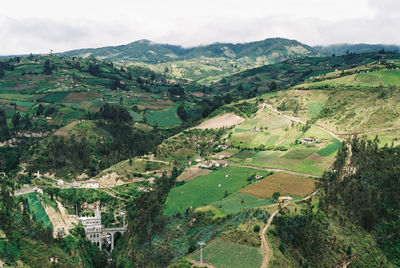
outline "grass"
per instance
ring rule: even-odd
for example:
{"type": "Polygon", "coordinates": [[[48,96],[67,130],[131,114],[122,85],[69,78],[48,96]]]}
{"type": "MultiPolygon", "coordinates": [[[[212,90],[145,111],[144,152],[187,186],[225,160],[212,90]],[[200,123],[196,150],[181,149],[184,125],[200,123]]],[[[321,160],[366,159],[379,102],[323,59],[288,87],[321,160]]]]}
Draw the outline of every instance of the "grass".
{"type": "Polygon", "coordinates": [[[270,198],[274,192],[279,192],[283,195],[300,196],[300,197],[312,192],[316,181],[315,180],[304,177],[283,173],[280,172],[258,181],[251,185],[241,190],[240,193],[252,195],[261,198],[270,198]]]}
{"type": "Polygon", "coordinates": [[[306,158],[312,154],[316,151],[316,149],[311,147],[311,148],[304,146],[301,147],[303,148],[295,148],[291,150],[290,150],[282,156],[282,157],[290,159],[295,159],[302,160],[306,158]]]}
{"type": "Polygon", "coordinates": [[[207,206],[201,207],[196,209],[196,211],[212,213],[214,216],[214,218],[217,218],[226,216],[227,213],[223,212],[221,209],[211,205],[209,205],[207,206]]]}
{"type": "Polygon", "coordinates": [[[132,116],[133,120],[137,122],[137,121],[141,121],[143,118],[144,117],[140,114],[134,111],[130,110],[129,111],[130,115],[132,116]]]}
{"type": "MultiPolygon", "coordinates": [[[[286,153],[279,151],[261,151],[256,153],[255,157],[246,159],[246,163],[251,165],[263,167],[270,168],[284,169],[303,173],[313,175],[321,175],[326,167],[325,159],[318,159],[318,161],[311,160],[305,159],[293,159],[282,157],[286,153]]],[[[230,160],[237,162],[243,162],[243,160],[233,158],[230,160]]],[[[289,150],[286,154],[290,152],[289,150]]]]}
{"type": "Polygon", "coordinates": [[[41,221],[46,226],[50,226],[48,227],[53,228],[52,224],[41,203],[37,196],[37,192],[33,192],[23,196],[26,197],[28,201],[30,213],[35,216],[36,220],[41,221]]]}
{"type": "Polygon", "coordinates": [[[324,103],[309,103],[308,106],[308,114],[312,117],[313,117],[319,114],[322,109],[324,105],[324,103]]]}
{"type": "Polygon", "coordinates": [[[248,184],[247,175],[250,176],[256,173],[262,175],[266,175],[267,171],[261,171],[253,169],[234,166],[227,166],[229,167],[222,168],[204,176],[200,176],[187,182],[183,185],[172,189],[169,195],[166,203],[165,214],[170,215],[177,213],[184,212],[187,208],[191,207],[195,208],[208,205],[227,196],[232,193],[236,192],[248,184]]]}
{"type": "Polygon", "coordinates": [[[174,108],[170,108],[162,110],[156,110],[150,111],[146,114],[145,118],[147,119],[147,123],[151,124],[152,125],[156,125],[156,124],[160,127],[168,127],[174,125],[181,124],[182,122],[178,117],[176,111],[176,107],[172,107],[174,108]]]}
{"type": "Polygon", "coordinates": [[[159,171],[170,170],[171,168],[167,165],[163,163],[158,162],[146,161],[138,161],[134,158],[131,163],[131,165],[129,160],[125,160],[118,163],[102,171],[97,175],[96,174],[95,178],[98,178],[110,173],[115,172],[119,175],[130,176],[135,177],[133,176],[137,173],[143,173],[147,171],[159,171]]]}
{"type": "Polygon", "coordinates": [[[239,159],[243,159],[250,158],[255,156],[255,152],[251,150],[245,150],[241,151],[235,154],[234,157],[239,159]]]}
{"type": "Polygon", "coordinates": [[[276,158],[280,157],[283,153],[284,152],[276,151],[260,151],[262,152],[258,152],[253,159],[254,162],[263,163],[268,162],[276,158]]]}
{"type": "MultiPolygon", "coordinates": [[[[208,244],[203,250],[203,261],[211,264],[219,268],[229,268],[233,267],[238,268],[244,268],[259,267],[262,262],[262,256],[259,251],[259,248],[242,245],[237,244],[232,242],[216,239],[208,244]]],[[[198,261],[199,259],[199,250],[189,256],[198,261]]]]}
{"type": "Polygon", "coordinates": [[[271,198],[267,199],[261,199],[257,197],[251,195],[240,193],[234,193],[221,200],[215,202],[211,204],[213,206],[219,209],[226,214],[233,214],[237,213],[246,208],[253,208],[266,206],[272,204],[273,200],[271,198]]]}
{"type": "Polygon", "coordinates": [[[320,155],[323,156],[327,156],[331,155],[336,152],[340,147],[342,144],[339,140],[335,139],[333,141],[324,148],[316,152],[320,155]]]}

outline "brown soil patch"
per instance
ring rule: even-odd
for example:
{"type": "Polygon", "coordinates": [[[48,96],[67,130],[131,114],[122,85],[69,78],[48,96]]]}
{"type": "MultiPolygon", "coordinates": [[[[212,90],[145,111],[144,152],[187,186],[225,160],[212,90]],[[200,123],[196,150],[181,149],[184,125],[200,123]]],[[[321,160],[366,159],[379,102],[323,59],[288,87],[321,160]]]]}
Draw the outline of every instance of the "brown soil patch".
{"type": "Polygon", "coordinates": [[[327,140],[323,140],[319,143],[314,144],[319,148],[321,149],[325,147],[328,142],[327,140]]]}
{"type": "Polygon", "coordinates": [[[261,180],[256,182],[245,188],[239,192],[252,195],[263,199],[268,198],[272,196],[274,192],[280,192],[281,195],[287,195],[287,194],[299,196],[303,196],[313,191],[316,180],[284,173],[277,173],[273,175],[261,180]]]}
{"type": "Polygon", "coordinates": [[[295,94],[300,96],[304,96],[308,94],[310,92],[307,90],[295,90],[295,94]]]}
{"type": "Polygon", "coordinates": [[[89,110],[89,108],[94,104],[90,102],[88,103],[80,106],[78,107],[85,110],[89,110]]]}
{"type": "Polygon", "coordinates": [[[206,93],[200,92],[192,92],[191,94],[196,97],[203,97],[205,94],[206,93]]]}
{"type": "Polygon", "coordinates": [[[173,102],[172,101],[168,99],[169,100],[160,99],[156,101],[158,102],[156,103],[169,104],[173,104],[173,102]]]}
{"type": "Polygon", "coordinates": [[[306,158],[306,160],[317,162],[319,163],[320,162],[324,159],[324,157],[319,155],[320,154],[315,153],[311,155],[306,158]]]}
{"type": "Polygon", "coordinates": [[[230,127],[241,123],[246,120],[245,119],[235,114],[231,113],[228,113],[223,115],[215,117],[205,121],[196,127],[194,128],[201,129],[208,129],[215,128],[230,127]]]}
{"type": "Polygon", "coordinates": [[[69,229],[73,228],[74,227],[73,223],[76,224],[78,223],[78,219],[77,217],[73,215],[69,215],[66,210],[62,205],[60,202],[56,201],[57,202],[58,210],[55,210],[53,207],[45,205],[44,206],[46,213],[49,217],[49,218],[53,225],[53,236],[56,237],[57,235],[58,230],[64,229],[65,235],[69,235],[69,229]]]}
{"type": "Polygon", "coordinates": [[[98,112],[100,109],[100,107],[92,107],[90,110],[93,112],[98,112]]]}
{"type": "Polygon", "coordinates": [[[199,176],[206,175],[212,172],[212,170],[207,169],[203,169],[197,166],[193,166],[188,169],[185,170],[177,179],[177,181],[188,181],[193,179],[199,176]]]}
{"type": "Polygon", "coordinates": [[[54,135],[63,137],[67,137],[70,133],[70,132],[78,123],[78,121],[75,121],[66,126],[55,131],[54,134],[54,135]]]}
{"type": "Polygon", "coordinates": [[[24,107],[18,106],[16,106],[16,109],[23,112],[26,112],[28,110],[24,107]]]}
{"type": "Polygon", "coordinates": [[[235,152],[227,151],[224,151],[220,152],[216,154],[215,153],[212,157],[216,158],[220,158],[220,156],[224,157],[225,158],[229,158],[236,154],[235,152]]]}
{"type": "Polygon", "coordinates": [[[95,98],[96,98],[101,95],[100,93],[96,92],[88,91],[90,92],[76,92],[68,94],[66,98],[64,99],[67,101],[85,101],[92,100],[95,98]]]}
{"type": "Polygon", "coordinates": [[[144,109],[142,108],[155,109],[162,109],[169,108],[169,106],[165,105],[156,105],[146,104],[144,105],[138,105],[139,108],[144,109]]]}
{"type": "Polygon", "coordinates": [[[0,98],[0,103],[11,103],[12,101],[11,100],[1,99],[0,98]]]}

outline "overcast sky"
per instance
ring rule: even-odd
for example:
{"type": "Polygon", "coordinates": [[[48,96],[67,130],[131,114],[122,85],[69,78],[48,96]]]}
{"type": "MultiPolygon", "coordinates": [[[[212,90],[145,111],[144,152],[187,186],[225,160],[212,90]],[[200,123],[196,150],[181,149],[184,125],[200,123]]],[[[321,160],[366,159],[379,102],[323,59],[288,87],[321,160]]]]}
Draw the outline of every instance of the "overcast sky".
{"type": "Polygon", "coordinates": [[[47,53],[52,49],[57,52],[80,48],[125,44],[140,39],[149,39],[156,42],[176,44],[186,47],[217,42],[248,42],[273,37],[281,37],[293,39],[311,45],[323,45],[339,43],[371,43],[400,44],[400,0],[394,0],[235,0],[115,0],[111,1],[97,0],[2,0],[0,7],[0,55],[28,53],[47,53]]]}

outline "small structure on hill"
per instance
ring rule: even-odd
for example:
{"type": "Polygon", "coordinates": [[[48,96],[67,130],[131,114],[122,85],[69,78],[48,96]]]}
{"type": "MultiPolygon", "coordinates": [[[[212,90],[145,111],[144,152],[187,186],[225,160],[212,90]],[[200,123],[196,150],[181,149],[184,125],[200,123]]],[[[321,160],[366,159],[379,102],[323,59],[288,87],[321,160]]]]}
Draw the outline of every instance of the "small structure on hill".
{"type": "Polygon", "coordinates": [[[218,145],[217,148],[218,149],[220,149],[225,150],[229,148],[228,145],[220,144],[222,145],[218,145]]]}
{"type": "Polygon", "coordinates": [[[299,141],[302,143],[319,143],[320,141],[321,140],[317,137],[306,137],[308,138],[304,138],[299,141]]]}

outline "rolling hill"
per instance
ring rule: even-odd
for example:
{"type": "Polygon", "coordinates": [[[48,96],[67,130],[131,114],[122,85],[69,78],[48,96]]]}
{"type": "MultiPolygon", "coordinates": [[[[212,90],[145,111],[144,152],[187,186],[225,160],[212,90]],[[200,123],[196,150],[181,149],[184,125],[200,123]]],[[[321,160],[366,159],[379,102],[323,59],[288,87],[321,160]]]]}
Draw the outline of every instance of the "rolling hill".
{"type": "Polygon", "coordinates": [[[180,78],[203,82],[205,84],[209,84],[209,81],[217,79],[228,74],[246,69],[282,61],[291,58],[317,55],[313,48],[296,41],[282,38],[271,38],[260,41],[239,44],[225,43],[217,43],[209,45],[189,48],[166,44],[160,44],[154,43],[148,40],[140,40],[126,45],[93,49],[82,49],[61,53],[61,55],[87,57],[92,56],[98,59],[109,60],[123,64],[140,63],[156,71],[163,73],[172,78],[180,78]]]}
{"type": "Polygon", "coordinates": [[[218,89],[222,88],[226,91],[230,91],[234,95],[244,95],[248,94],[249,96],[266,92],[288,89],[289,88],[303,82],[312,77],[318,77],[324,74],[336,71],[340,73],[342,69],[348,69],[367,64],[380,59],[397,60],[400,58],[399,54],[389,54],[368,53],[364,54],[352,54],[335,57],[311,57],[291,59],[279,63],[267,65],[239,72],[221,79],[212,86],[218,89]]]}

